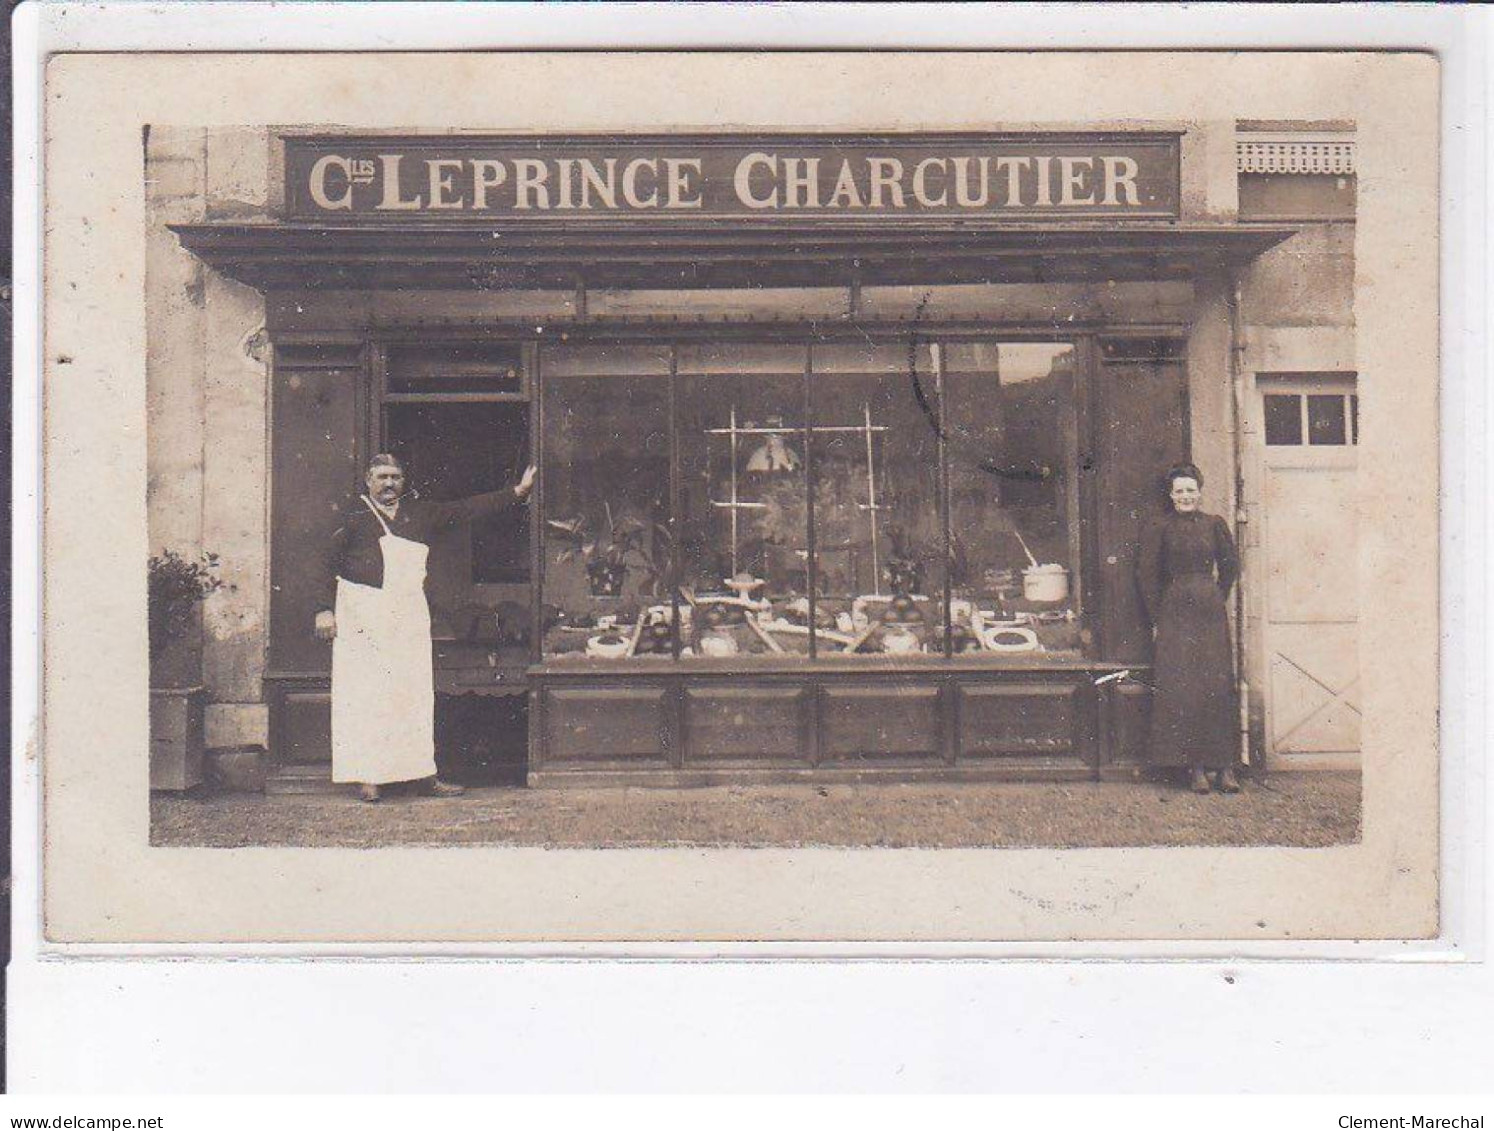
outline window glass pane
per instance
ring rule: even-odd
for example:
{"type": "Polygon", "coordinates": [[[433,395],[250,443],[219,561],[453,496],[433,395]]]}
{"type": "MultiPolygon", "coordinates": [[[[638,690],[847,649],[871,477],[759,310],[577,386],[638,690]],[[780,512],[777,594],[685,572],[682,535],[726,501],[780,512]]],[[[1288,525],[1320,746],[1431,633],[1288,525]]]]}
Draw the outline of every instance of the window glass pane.
{"type": "Polygon", "coordinates": [[[806,592],[808,538],[803,428],[805,346],[746,343],[681,347],[678,382],[681,494],[675,530],[682,584],[692,600],[682,621],[682,660],[732,657],[737,660],[807,657],[809,646],[806,592]]]}
{"type": "Polygon", "coordinates": [[[956,650],[1019,654],[1023,651],[1079,654],[1082,626],[1078,579],[1079,558],[1075,350],[1071,343],[966,343],[947,346],[945,380],[950,488],[952,600],[956,650]]]}
{"type": "Polygon", "coordinates": [[[813,349],[814,457],[818,641],[817,654],[828,661],[866,652],[937,656],[943,653],[943,536],[938,493],[938,396],[930,346],[909,342],[863,342],[818,346],[813,349]]]}
{"type": "Polygon", "coordinates": [[[1278,446],[1299,445],[1303,443],[1301,414],[1301,397],[1295,394],[1268,394],[1264,397],[1265,441],[1267,445],[1278,446]]]}
{"type": "Polygon", "coordinates": [[[667,658],[671,653],[667,628],[661,637],[639,621],[655,619],[647,612],[667,603],[662,575],[667,564],[669,480],[668,350],[562,346],[542,348],[539,365],[544,387],[544,587],[542,595],[545,655],[587,657],[587,662],[606,663],[622,655],[645,654],[667,658]]]}
{"type": "Polygon", "coordinates": [[[1357,394],[1350,396],[1351,414],[1352,438],[1352,443],[1356,445],[1359,443],[1359,399],[1357,394]]]}
{"type": "Polygon", "coordinates": [[[1313,445],[1345,445],[1348,441],[1345,408],[1345,397],[1341,394],[1319,395],[1315,394],[1307,396],[1309,443],[1313,445]]]}

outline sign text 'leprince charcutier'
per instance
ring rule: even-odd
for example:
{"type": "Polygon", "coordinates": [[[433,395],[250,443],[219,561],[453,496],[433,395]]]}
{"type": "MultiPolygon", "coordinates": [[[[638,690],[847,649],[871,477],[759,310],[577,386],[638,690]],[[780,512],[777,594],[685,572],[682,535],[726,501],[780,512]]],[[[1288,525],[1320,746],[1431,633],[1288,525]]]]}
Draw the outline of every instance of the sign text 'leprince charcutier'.
{"type": "Polygon", "coordinates": [[[1176,134],[915,135],[835,137],[484,137],[469,135],[430,137],[294,137],[286,139],[286,211],[294,218],[334,221],[521,220],[604,218],[983,218],[1017,222],[1047,218],[1176,218],[1179,204],[1179,148],[1176,134]]]}

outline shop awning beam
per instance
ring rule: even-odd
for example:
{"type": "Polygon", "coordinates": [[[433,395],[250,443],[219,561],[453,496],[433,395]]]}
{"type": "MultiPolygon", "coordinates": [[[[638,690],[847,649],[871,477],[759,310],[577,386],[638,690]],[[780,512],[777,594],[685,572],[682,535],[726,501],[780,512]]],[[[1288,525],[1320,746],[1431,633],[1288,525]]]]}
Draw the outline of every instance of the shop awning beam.
{"type": "Polygon", "coordinates": [[[470,225],[346,226],[270,223],[212,223],[172,225],[184,247],[227,276],[258,289],[574,289],[580,279],[587,287],[692,288],[738,286],[817,286],[1184,279],[1237,267],[1295,232],[1283,226],[1143,224],[1089,228],[1070,225],[928,225],[901,221],[869,224],[691,226],[574,224],[474,228],[470,225]]]}

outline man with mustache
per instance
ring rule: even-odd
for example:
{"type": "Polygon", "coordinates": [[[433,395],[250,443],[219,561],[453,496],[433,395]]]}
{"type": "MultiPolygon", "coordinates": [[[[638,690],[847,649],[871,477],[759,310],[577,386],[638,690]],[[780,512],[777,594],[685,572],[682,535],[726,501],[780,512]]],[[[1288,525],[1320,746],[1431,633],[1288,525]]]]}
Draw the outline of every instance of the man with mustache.
{"type": "Polygon", "coordinates": [[[458,522],[486,516],[524,502],[532,489],[536,468],[529,466],[516,486],[447,503],[428,503],[405,497],[406,471],[397,457],[381,453],[371,459],[365,477],[366,489],[333,536],[321,568],[323,600],[315,619],[315,636],[332,641],[331,728],[334,782],[358,783],[363,801],[378,802],[384,784],[420,781],[426,792],[438,796],[460,795],[464,788],[438,780],[434,755],[434,678],[429,607],[424,587],[429,543],[437,532],[458,522]]]}

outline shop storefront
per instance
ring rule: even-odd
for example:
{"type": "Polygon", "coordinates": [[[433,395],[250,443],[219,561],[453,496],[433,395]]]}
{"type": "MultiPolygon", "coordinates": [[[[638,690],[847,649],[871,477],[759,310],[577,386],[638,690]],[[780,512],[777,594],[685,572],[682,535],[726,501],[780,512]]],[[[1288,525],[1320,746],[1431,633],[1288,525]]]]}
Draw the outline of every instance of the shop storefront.
{"type": "MultiPolygon", "coordinates": [[[[527,781],[679,784],[733,780],[1128,776],[1145,763],[1150,634],[1136,595],[1133,560],[1142,526],[1161,508],[1160,471],[1185,457],[1204,468],[1209,509],[1229,516],[1250,548],[1259,405],[1241,296],[1260,257],[1300,236],[1299,220],[1245,221],[1210,206],[1208,174],[1184,168],[1200,144],[1184,129],[1151,132],[821,137],[270,136],[264,208],[164,215],[179,244],[261,315],[266,465],[263,657],[240,674],[262,687],[267,747],[281,763],[315,768],[326,760],[329,648],[310,634],[320,590],[314,562],[371,453],[399,453],[423,496],[449,499],[502,486],[532,461],[542,472],[529,510],[458,528],[432,550],[436,680],[449,726],[480,730],[494,703],[522,730],[527,781]]],[[[1248,680],[1264,614],[1248,607],[1250,553],[1243,599],[1234,608],[1248,680]]],[[[1261,727],[1263,682],[1248,700],[1261,727]]]]}

